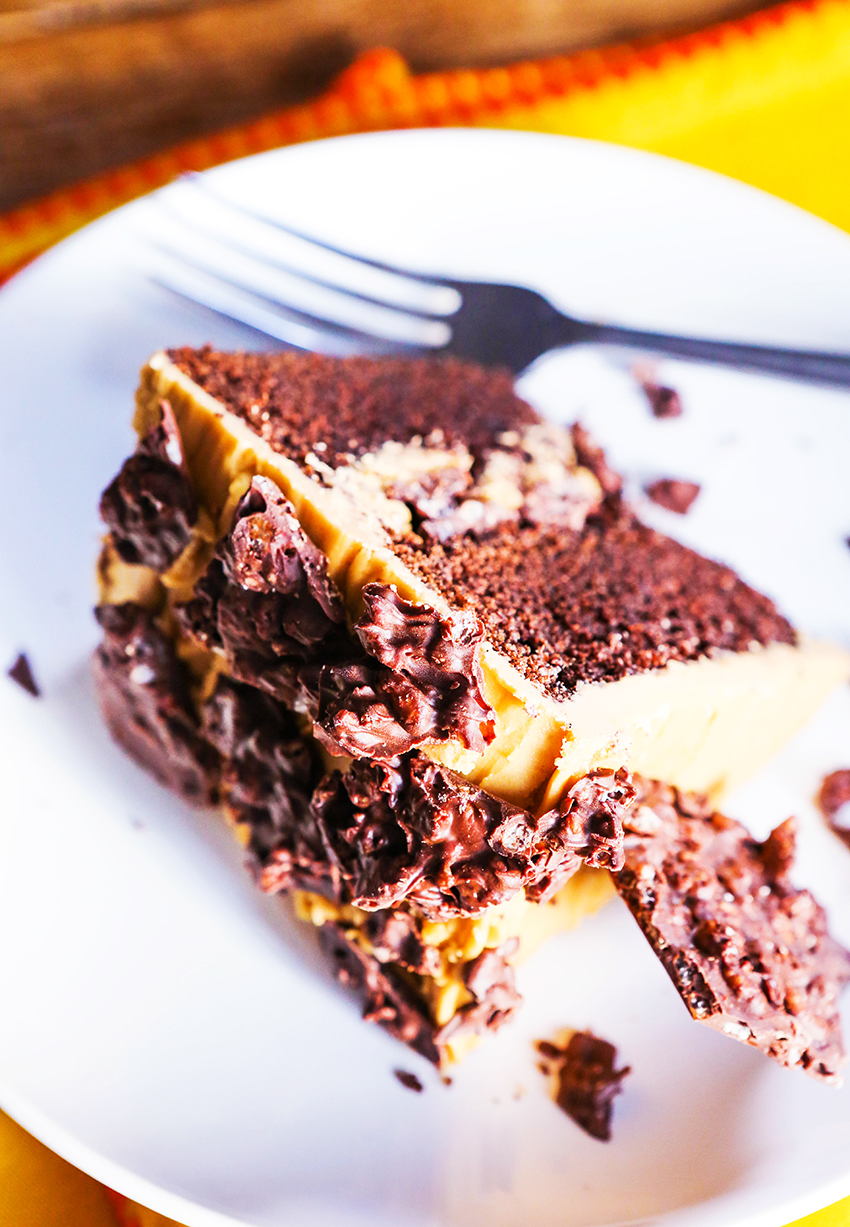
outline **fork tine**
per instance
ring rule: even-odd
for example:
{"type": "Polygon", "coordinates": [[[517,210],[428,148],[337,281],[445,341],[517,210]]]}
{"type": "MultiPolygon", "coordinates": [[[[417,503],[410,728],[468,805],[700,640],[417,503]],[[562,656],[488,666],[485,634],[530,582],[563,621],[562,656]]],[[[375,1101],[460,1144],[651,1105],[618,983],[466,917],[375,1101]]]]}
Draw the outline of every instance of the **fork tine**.
{"type": "Polygon", "coordinates": [[[150,279],[162,288],[228,319],[243,324],[290,347],[342,355],[377,352],[401,356],[428,353],[429,348],[378,337],[344,325],[333,324],[293,308],[283,308],[277,303],[274,310],[262,297],[235,284],[185,263],[149,272],[150,279]]]}
{"type": "MultiPolygon", "coordinates": [[[[207,199],[239,216],[246,217],[291,239],[311,250],[315,262],[316,253],[326,253],[344,262],[362,280],[364,270],[372,270],[380,275],[378,283],[383,293],[371,293],[355,283],[343,286],[348,293],[379,304],[397,306],[420,314],[446,316],[456,314],[462,303],[459,283],[440,277],[415,272],[351,252],[289,226],[249,206],[223,196],[207,183],[203,175],[190,171],[177,181],[178,185],[189,187],[207,199]]],[[[342,289],[339,278],[332,280],[287,264],[282,266],[329,288],[342,289]]],[[[239,242],[231,232],[228,241],[239,242]]],[[[193,224],[197,225],[197,217],[193,216],[193,224]]]]}
{"type": "Polygon", "coordinates": [[[147,234],[148,243],[163,256],[260,298],[275,306],[307,316],[335,328],[351,328],[360,336],[430,348],[439,348],[447,344],[451,336],[450,326],[442,319],[420,315],[364,300],[338,289],[331,289],[294,273],[276,268],[263,258],[230,247],[197,231],[179,231],[170,222],[167,230],[147,234]]]}

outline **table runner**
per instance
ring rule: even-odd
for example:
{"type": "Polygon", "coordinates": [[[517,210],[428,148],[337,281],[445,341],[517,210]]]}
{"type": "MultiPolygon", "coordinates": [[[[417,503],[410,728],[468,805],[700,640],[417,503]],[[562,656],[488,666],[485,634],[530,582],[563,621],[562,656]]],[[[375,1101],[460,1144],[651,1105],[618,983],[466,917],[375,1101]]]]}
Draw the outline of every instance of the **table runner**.
{"type": "MultiPolygon", "coordinates": [[[[301,141],[364,131],[423,126],[503,127],[592,137],[654,151],[723,172],[781,196],[850,231],[850,0],[794,0],[697,33],[664,41],[623,44],[567,56],[494,68],[413,75],[397,52],[379,48],[358,59],[322,97],[117,170],[0,216],[0,282],[77,227],[189,170],[201,170],[231,159],[301,141]]],[[[5,1227],[168,1227],[170,1221],[107,1190],[57,1157],[0,1112],[0,1223],[5,1227]]],[[[850,1198],[801,1221],[793,1227],[849,1227],[850,1198]]]]}

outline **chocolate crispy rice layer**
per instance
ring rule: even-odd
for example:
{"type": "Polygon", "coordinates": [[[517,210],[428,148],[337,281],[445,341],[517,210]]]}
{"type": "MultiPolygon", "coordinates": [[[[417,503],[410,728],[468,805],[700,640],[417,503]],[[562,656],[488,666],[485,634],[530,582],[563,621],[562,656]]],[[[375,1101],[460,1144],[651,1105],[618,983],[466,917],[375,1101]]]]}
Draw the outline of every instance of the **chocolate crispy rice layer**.
{"type": "MultiPolygon", "coordinates": [[[[533,830],[535,819],[512,806],[493,829],[491,800],[424,760],[419,797],[409,790],[417,753],[390,765],[355,763],[349,771],[324,773],[314,744],[285,706],[252,687],[222,678],[198,715],[188,700],[189,672],[148,612],[127,604],[101,610],[105,639],[96,656],[96,675],[106,717],[116,738],[163,782],[192,799],[218,798],[248,838],[248,865],[265,889],[299,886],[336,903],[350,901],[356,876],[385,872],[383,853],[394,839],[396,853],[406,865],[405,842],[414,836],[414,876],[437,859],[444,889],[452,876],[467,891],[475,878],[498,889],[517,882],[523,863],[492,857],[506,829],[533,830]],[[462,813],[479,822],[476,840],[490,850],[482,862],[479,851],[455,865],[433,837],[462,813]]],[[[850,977],[850,956],[828,934],[824,912],[808,892],[795,889],[788,879],[794,844],[790,820],[759,844],[741,825],[713,811],[703,798],[636,778],[636,787],[600,776],[598,794],[591,779],[581,781],[561,813],[562,869],[573,870],[582,852],[588,863],[609,865],[617,887],[694,1017],[826,1082],[837,1082],[844,1063],[837,998],[850,977]]],[[[484,951],[462,968],[467,1000],[442,1027],[433,1021],[423,984],[437,969],[437,951],[422,938],[424,897],[401,898],[391,907],[373,907],[356,923],[343,912],[323,923],[320,935],[336,976],[363,1001],[364,1015],[439,1065],[458,1039],[502,1026],[520,1004],[511,965],[512,943],[484,951]]]]}
{"type": "MultiPolygon", "coordinates": [[[[706,656],[717,650],[742,651],[754,644],[796,644],[795,631],[767,597],[750,588],[731,570],[642,525],[620,499],[620,481],[579,426],[572,433],[577,459],[598,479],[605,501],[567,526],[558,523],[543,489],[513,518],[472,527],[457,512],[469,490],[400,491],[411,512],[415,531],[393,541],[398,557],[456,608],[472,610],[483,624],[485,636],[516,668],[556,701],[571,697],[579,683],[608,680],[706,656]]],[[[452,360],[337,359],[315,354],[253,354],[181,349],[168,352],[174,363],[278,451],[309,469],[313,452],[335,469],[388,442],[437,441],[440,447],[465,446],[473,456],[472,479],[495,448],[511,452],[507,438],[543,421],[514,391],[509,373],[452,360]]]]}

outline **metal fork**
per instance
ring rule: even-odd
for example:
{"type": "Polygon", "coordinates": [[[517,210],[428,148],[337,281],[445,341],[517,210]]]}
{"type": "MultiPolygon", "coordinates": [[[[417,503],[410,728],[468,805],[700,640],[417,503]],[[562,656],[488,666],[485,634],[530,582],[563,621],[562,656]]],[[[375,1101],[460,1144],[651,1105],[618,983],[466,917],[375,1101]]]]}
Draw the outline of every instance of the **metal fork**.
{"type": "Polygon", "coordinates": [[[541,355],[555,349],[586,343],[612,345],[825,383],[850,386],[850,355],[691,338],[580,320],[558,311],[543,295],[523,286],[467,281],[418,273],[354,254],[307,235],[219,195],[203,178],[187,175],[157,200],[159,221],[146,236],[157,257],[149,274],[155,282],[191,301],[294,347],[333,353],[360,353],[453,355],[486,364],[502,364],[518,375],[541,355]]]}

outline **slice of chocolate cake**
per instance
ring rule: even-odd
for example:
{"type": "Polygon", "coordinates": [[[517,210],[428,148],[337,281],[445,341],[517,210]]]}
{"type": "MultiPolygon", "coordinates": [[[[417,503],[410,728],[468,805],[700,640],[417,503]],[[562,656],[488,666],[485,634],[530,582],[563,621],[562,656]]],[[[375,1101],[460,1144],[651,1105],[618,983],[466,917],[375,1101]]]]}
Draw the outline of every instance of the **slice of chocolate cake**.
{"type": "Polygon", "coordinates": [[[436,1060],[456,1057],[472,1034],[501,1024],[517,1005],[510,963],[550,924],[572,923],[608,898],[624,858],[624,820],[635,795],[629,772],[714,794],[759,767],[849,670],[846,655],[828,646],[802,642],[772,604],[725,568],[644,527],[621,499],[619,481],[581,429],[565,430],[542,421],[514,392],[508,376],[466,364],[183,351],[156,355],[143,371],[136,418],[140,445],[104,494],[100,510],[109,530],[99,565],[103,640],[94,665],[104,713],[116,738],[162,781],[192,800],[220,802],[243,839],[260,886],[271,892],[297,892],[299,912],[321,927],[338,973],[365,997],[367,1014],[436,1060]]]}

